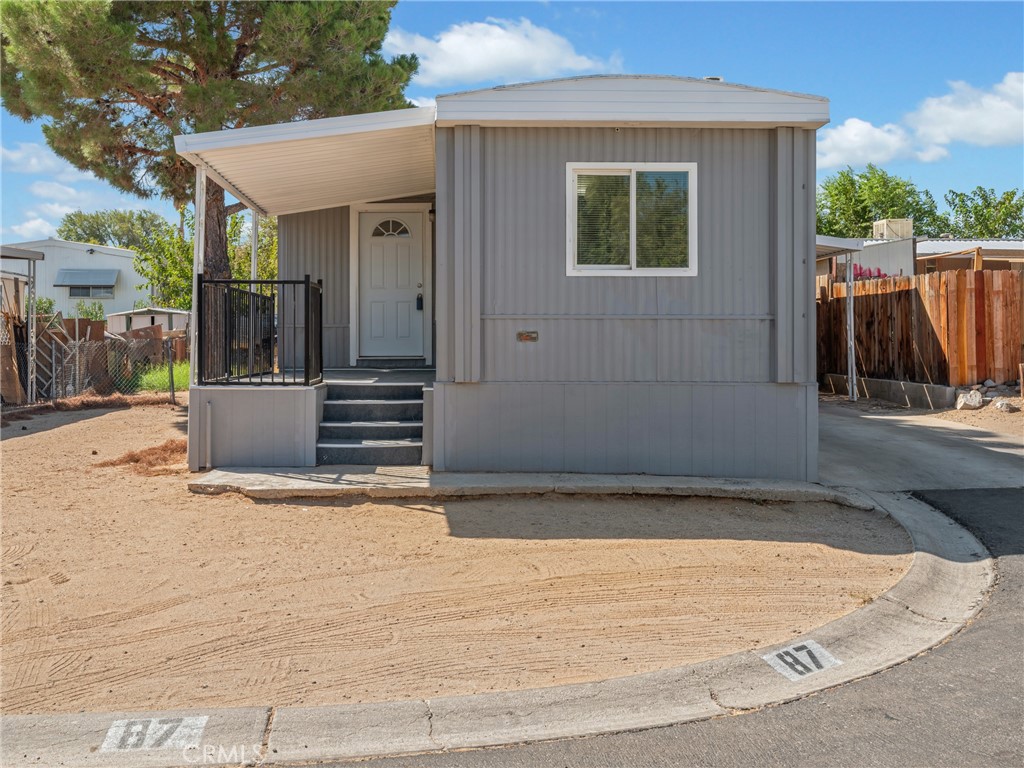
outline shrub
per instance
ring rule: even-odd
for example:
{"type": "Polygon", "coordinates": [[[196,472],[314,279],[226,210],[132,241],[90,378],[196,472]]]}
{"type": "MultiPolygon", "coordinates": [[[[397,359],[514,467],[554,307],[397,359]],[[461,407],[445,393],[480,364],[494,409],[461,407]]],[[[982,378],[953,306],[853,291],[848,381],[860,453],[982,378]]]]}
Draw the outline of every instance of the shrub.
{"type": "MultiPolygon", "coordinates": [[[[144,371],[141,375],[138,382],[138,389],[144,391],[152,391],[165,392],[169,390],[168,368],[166,364],[160,364],[144,371]]],[[[189,389],[189,363],[185,361],[179,361],[173,365],[175,391],[183,391],[189,389]]]]}

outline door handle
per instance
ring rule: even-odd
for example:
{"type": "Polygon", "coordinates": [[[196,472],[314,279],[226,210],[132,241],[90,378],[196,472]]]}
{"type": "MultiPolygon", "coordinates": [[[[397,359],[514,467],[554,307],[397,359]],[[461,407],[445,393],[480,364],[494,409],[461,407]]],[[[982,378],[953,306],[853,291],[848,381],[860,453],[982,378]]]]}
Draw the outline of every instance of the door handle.
{"type": "Polygon", "coordinates": [[[416,301],[416,309],[420,311],[424,310],[423,294],[418,294],[416,301]]]}

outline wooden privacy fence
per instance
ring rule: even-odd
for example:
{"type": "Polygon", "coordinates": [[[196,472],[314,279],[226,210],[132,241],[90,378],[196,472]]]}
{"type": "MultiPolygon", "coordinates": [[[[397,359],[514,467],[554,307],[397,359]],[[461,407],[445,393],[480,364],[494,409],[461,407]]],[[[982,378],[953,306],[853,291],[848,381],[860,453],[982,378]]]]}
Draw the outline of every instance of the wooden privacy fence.
{"type": "MultiPolygon", "coordinates": [[[[978,383],[990,378],[1000,383],[1017,379],[1024,340],[1024,273],[1017,271],[957,271],[858,281],[854,282],[854,333],[858,376],[960,386],[978,383]]],[[[847,372],[846,284],[823,277],[818,279],[817,316],[818,374],[847,372]]]]}

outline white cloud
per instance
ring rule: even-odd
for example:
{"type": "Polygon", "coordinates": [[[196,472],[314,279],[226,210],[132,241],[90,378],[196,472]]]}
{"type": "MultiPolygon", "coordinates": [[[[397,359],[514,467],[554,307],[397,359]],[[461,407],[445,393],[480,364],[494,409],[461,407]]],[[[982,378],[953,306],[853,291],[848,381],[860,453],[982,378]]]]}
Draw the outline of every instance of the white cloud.
{"type": "Polygon", "coordinates": [[[0,159],[2,163],[4,173],[26,173],[50,175],[60,181],[72,181],[90,179],[92,176],[75,168],[42,144],[19,142],[15,148],[0,147],[0,159]]]}
{"type": "Polygon", "coordinates": [[[432,106],[436,106],[436,99],[431,97],[411,97],[407,99],[417,107],[432,106]]]}
{"type": "Polygon", "coordinates": [[[850,118],[840,125],[819,131],[817,146],[818,166],[823,169],[849,165],[857,167],[871,163],[882,164],[892,160],[913,158],[923,162],[934,162],[950,156],[948,145],[956,141],[976,146],[1014,145],[1024,143],[1024,73],[1011,72],[989,89],[980,89],[959,81],[949,83],[951,92],[943,96],[926,98],[913,112],[906,114],[899,124],[889,123],[879,126],[857,118],[850,118]]]}
{"type": "Polygon", "coordinates": [[[42,239],[52,236],[56,233],[56,226],[50,222],[38,217],[29,219],[21,224],[11,226],[10,230],[17,234],[22,239],[28,241],[42,239]]]}
{"type": "Polygon", "coordinates": [[[79,206],[72,206],[60,203],[41,203],[35,206],[43,216],[47,216],[53,218],[62,218],[66,215],[74,211],[79,210],[79,206]]]}
{"type": "Polygon", "coordinates": [[[453,25],[432,39],[396,28],[389,31],[382,48],[389,54],[416,53],[420,60],[420,70],[413,82],[420,86],[434,86],[475,83],[490,81],[511,82],[548,78],[567,74],[596,73],[622,70],[621,57],[614,56],[607,61],[577,53],[570,41],[547,28],[537,26],[525,18],[514,20],[489,18],[482,22],[465,22],[453,25]]]}
{"type": "Polygon", "coordinates": [[[1011,72],[989,89],[978,89],[961,80],[949,83],[951,94],[925,99],[915,111],[906,116],[905,122],[914,129],[919,140],[926,143],[942,145],[957,141],[979,146],[1017,145],[1024,142],[1024,72],[1011,72]]]}
{"type": "Polygon", "coordinates": [[[855,118],[849,118],[842,124],[833,128],[826,128],[819,131],[817,146],[817,163],[819,168],[829,168],[848,165],[859,166],[869,163],[884,163],[910,154],[912,145],[910,136],[904,128],[892,123],[876,126],[869,122],[855,118]]]}
{"type": "Polygon", "coordinates": [[[72,201],[79,200],[83,197],[82,193],[73,188],[57,182],[49,181],[37,181],[30,184],[28,188],[30,193],[38,197],[59,201],[72,201]]]}

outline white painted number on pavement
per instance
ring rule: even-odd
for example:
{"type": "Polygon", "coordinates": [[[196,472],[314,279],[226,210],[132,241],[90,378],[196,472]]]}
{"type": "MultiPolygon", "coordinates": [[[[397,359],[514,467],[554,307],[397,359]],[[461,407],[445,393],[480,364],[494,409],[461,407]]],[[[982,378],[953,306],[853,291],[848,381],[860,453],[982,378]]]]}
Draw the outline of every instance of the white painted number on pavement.
{"type": "Polygon", "coordinates": [[[777,671],[793,682],[826,669],[843,664],[840,660],[833,656],[816,642],[809,640],[761,657],[766,661],[777,671]]]}
{"type": "Polygon", "coordinates": [[[181,749],[198,748],[207,720],[207,716],[196,717],[135,719],[114,721],[108,730],[100,751],[119,751],[161,749],[181,749]]]}

